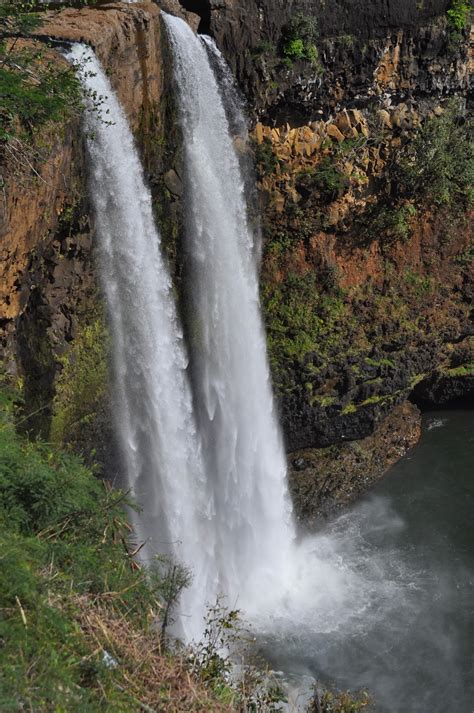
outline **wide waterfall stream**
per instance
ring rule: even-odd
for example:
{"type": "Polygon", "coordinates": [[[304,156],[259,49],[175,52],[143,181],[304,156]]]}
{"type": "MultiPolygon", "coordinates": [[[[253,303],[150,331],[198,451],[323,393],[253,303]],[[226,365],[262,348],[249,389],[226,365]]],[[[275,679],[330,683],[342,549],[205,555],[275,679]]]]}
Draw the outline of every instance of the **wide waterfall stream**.
{"type": "MultiPolygon", "coordinates": [[[[297,541],[287,489],[285,455],[273,400],[258,295],[256,233],[250,224],[246,203],[245,178],[232,138],[229,117],[242,126],[241,108],[226,78],[217,47],[201,39],[180,19],[164,15],[173,53],[177,100],[184,145],[184,202],[187,208],[184,245],[185,339],[174,302],[171,279],[161,253],[160,236],[153,219],[151,198],[126,118],[96,57],[86,46],[76,45],[68,55],[72,61],[89,60],[80,75],[89,95],[103,97],[99,110],[90,105],[85,121],[98,249],[112,338],[114,408],[124,464],[125,485],[143,507],[143,513],[133,516],[137,539],[146,543],[139,556],[148,563],[156,553],[169,553],[193,569],[194,579],[181,601],[181,635],[189,641],[202,635],[204,609],[223,593],[229,606],[241,609],[265,655],[301,688],[301,678],[319,678],[346,687],[367,687],[376,695],[380,712],[429,711],[468,710],[466,643],[460,632],[467,609],[466,553],[454,546],[439,499],[444,488],[453,498],[454,461],[443,459],[433,427],[415,454],[402,462],[371,496],[314,536],[297,541]],[[414,464],[421,451],[427,461],[415,480],[407,464],[414,464]],[[418,521],[437,520],[428,537],[418,521]],[[425,449],[428,442],[439,461],[425,449]],[[453,606],[461,612],[457,619],[452,616],[453,606]]],[[[464,438],[472,451],[472,415],[448,419],[449,439],[464,438]]],[[[460,497],[466,497],[467,485],[459,482],[460,497]]],[[[461,456],[458,446],[449,457],[461,456]]]]}
{"type": "Polygon", "coordinates": [[[264,332],[260,316],[258,282],[254,253],[254,236],[249,226],[242,174],[231,136],[223,100],[204,44],[182,20],[166,15],[165,20],[171,39],[184,144],[185,192],[187,219],[185,246],[191,361],[198,423],[202,438],[206,473],[214,494],[216,551],[220,591],[247,611],[256,608],[290,576],[291,550],[294,535],[286,479],[286,459],[273,403],[264,332]]]}

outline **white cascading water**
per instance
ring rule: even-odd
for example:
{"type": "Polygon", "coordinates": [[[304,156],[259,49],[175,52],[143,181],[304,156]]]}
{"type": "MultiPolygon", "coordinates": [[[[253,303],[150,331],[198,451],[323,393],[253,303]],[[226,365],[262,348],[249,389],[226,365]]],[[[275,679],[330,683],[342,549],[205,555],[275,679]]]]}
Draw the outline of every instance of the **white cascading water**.
{"type": "Polygon", "coordinates": [[[204,606],[216,591],[215,558],[215,540],[212,529],[213,499],[204,475],[201,450],[193,418],[192,399],[187,377],[187,357],[173,299],[171,279],[160,249],[160,237],[155,226],[150,193],[144,182],[141,164],[126,117],[96,56],[87,46],[76,44],[67,56],[79,66],[81,79],[88,97],[101,97],[99,110],[91,102],[85,114],[85,130],[90,163],[90,193],[93,204],[102,282],[107,304],[111,331],[114,374],[114,409],[124,464],[124,487],[130,490],[144,511],[133,516],[134,528],[138,541],[147,543],[139,555],[149,563],[154,555],[167,553],[193,568],[194,580],[182,601],[184,636],[189,639],[201,634],[204,606]]]}
{"type": "Polygon", "coordinates": [[[241,605],[248,613],[288,578],[294,532],[287,488],[285,455],[274,405],[266,353],[266,342],[260,314],[258,281],[254,255],[253,234],[249,226],[243,181],[221,94],[202,40],[180,18],[164,15],[173,51],[175,75],[184,146],[185,196],[187,211],[186,245],[189,304],[190,345],[196,400],[197,419],[202,438],[206,472],[214,493],[215,509],[215,548],[220,590],[229,597],[228,603],[241,605]]]}

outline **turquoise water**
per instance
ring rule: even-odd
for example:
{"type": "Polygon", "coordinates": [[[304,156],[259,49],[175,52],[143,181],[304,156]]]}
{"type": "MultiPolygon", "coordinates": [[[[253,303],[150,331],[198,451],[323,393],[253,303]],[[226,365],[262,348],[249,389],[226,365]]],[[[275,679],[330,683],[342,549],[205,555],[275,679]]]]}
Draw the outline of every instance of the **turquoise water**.
{"type": "Polygon", "coordinates": [[[470,713],[474,710],[473,628],[474,530],[473,523],[474,479],[474,411],[448,411],[425,414],[423,421],[423,435],[418,445],[404,458],[349,512],[327,527],[316,542],[332,542],[333,553],[368,590],[364,593],[365,605],[354,607],[354,612],[340,611],[341,627],[314,627],[306,620],[304,628],[295,623],[293,634],[284,638],[276,634],[265,637],[264,651],[275,667],[294,680],[307,681],[311,678],[346,689],[365,689],[370,691],[376,702],[374,709],[382,713],[470,713]]]}

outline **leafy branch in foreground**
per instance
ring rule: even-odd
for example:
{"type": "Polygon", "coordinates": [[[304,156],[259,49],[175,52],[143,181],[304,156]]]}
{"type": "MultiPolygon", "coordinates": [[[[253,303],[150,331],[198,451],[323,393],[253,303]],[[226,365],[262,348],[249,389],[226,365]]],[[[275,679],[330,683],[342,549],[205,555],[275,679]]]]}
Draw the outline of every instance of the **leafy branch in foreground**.
{"type": "Polygon", "coordinates": [[[1,120],[0,133],[0,140],[7,141],[12,137],[25,138],[33,135],[46,121],[57,121],[79,106],[81,100],[80,85],[74,69],[51,54],[43,43],[36,42],[32,36],[32,32],[41,26],[41,17],[39,13],[30,12],[33,3],[21,2],[16,4],[10,3],[0,6],[0,95],[1,101],[0,116],[1,120]]]}

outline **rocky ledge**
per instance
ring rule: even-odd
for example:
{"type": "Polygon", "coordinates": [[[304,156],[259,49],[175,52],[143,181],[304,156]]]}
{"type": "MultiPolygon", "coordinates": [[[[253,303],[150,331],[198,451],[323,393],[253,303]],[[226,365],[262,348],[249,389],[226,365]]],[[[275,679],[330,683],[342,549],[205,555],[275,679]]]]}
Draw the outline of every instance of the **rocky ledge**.
{"type": "Polygon", "coordinates": [[[310,530],[322,524],[326,518],[334,515],[358,498],[418,441],[421,431],[421,415],[417,407],[408,401],[396,407],[377,427],[371,436],[361,440],[321,449],[306,449],[289,454],[289,482],[296,518],[302,528],[310,530]]]}

